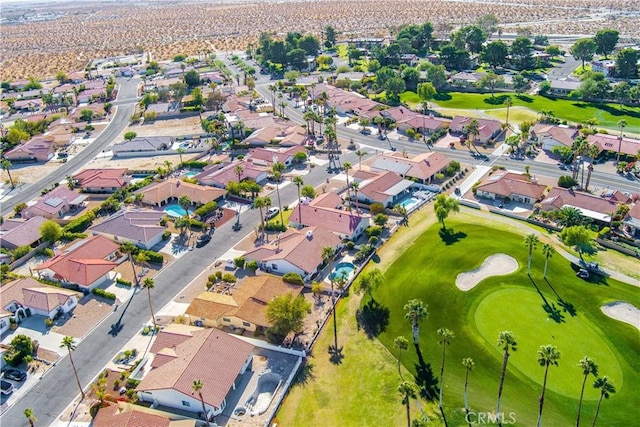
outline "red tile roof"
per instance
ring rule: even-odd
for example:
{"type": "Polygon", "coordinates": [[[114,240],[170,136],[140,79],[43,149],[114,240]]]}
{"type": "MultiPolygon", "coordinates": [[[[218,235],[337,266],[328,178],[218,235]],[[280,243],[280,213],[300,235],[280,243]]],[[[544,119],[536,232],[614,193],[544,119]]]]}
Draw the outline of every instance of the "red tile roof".
{"type": "Polygon", "coordinates": [[[121,188],[127,185],[128,181],[125,176],[127,172],[127,168],[116,168],[112,169],[85,169],[78,173],[73,175],[73,179],[77,181],[78,186],[81,188],[121,188]]]}
{"type": "Polygon", "coordinates": [[[371,179],[360,183],[359,193],[376,202],[382,203],[386,202],[390,195],[389,190],[406,180],[409,185],[413,184],[411,182],[404,179],[399,175],[393,172],[388,171],[382,173],[371,179]]]}
{"type": "Polygon", "coordinates": [[[20,279],[4,284],[0,289],[0,295],[2,302],[0,309],[0,313],[11,313],[4,309],[10,302],[14,301],[25,307],[41,310],[50,313],[58,307],[65,304],[70,297],[75,296],[79,299],[83,294],[66,289],[46,285],[30,277],[20,279]]]}
{"type": "Polygon", "coordinates": [[[565,205],[584,209],[606,215],[610,214],[616,210],[619,204],[618,202],[609,199],[596,196],[586,193],[579,192],[564,188],[554,187],[547,196],[541,203],[543,210],[561,209],[565,205]]]}
{"type": "Polygon", "coordinates": [[[524,174],[508,173],[499,173],[491,175],[487,180],[477,187],[477,191],[482,191],[504,197],[512,197],[512,195],[519,195],[528,197],[535,201],[541,198],[547,186],[532,181],[524,174]]]}
{"type": "Polygon", "coordinates": [[[601,134],[587,135],[587,141],[592,144],[596,144],[600,149],[602,151],[609,151],[617,153],[620,145],[620,152],[635,157],[640,149],[640,139],[635,139],[623,136],[621,143],[620,140],[619,135],[601,134]]]}
{"type": "Polygon", "coordinates": [[[465,129],[473,120],[477,120],[480,134],[476,137],[480,140],[484,140],[490,138],[495,133],[502,129],[502,125],[500,121],[480,118],[473,118],[462,116],[455,116],[450,124],[449,129],[454,132],[464,133],[465,129]]]}

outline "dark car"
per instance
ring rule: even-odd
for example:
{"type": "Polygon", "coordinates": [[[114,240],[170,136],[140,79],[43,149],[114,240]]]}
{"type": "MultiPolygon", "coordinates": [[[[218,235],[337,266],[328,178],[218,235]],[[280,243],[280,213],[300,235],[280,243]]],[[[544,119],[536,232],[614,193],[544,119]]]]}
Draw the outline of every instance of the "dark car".
{"type": "Polygon", "coordinates": [[[28,375],[24,372],[19,370],[14,369],[10,369],[4,372],[4,378],[20,382],[25,380],[27,376],[28,375]]]}
{"type": "Polygon", "coordinates": [[[14,386],[10,382],[2,380],[0,380],[0,392],[5,395],[9,395],[13,392],[14,386]]]}
{"type": "Polygon", "coordinates": [[[208,234],[203,234],[199,236],[196,243],[196,246],[200,247],[205,245],[211,240],[211,236],[208,234]]]}

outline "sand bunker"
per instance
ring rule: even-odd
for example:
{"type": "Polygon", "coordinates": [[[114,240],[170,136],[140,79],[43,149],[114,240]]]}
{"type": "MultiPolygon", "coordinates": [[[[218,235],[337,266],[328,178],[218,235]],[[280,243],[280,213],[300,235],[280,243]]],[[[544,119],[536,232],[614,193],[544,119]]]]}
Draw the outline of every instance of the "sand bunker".
{"type": "Polygon", "coordinates": [[[488,277],[512,273],[518,269],[518,263],[514,258],[505,254],[495,254],[486,258],[480,267],[474,270],[462,273],[459,274],[456,278],[456,286],[463,291],[467,291],[476,286],[479,282],[488,277]]]}
{"type": "Polygon", "coordinates": [[[640,329],[640,309],[631,304],[626,302],[620,301],[608,304],[601,307],[602,312],[606,315],[612,318],[629,324],[634,326],[638,329],[640,329]]]}

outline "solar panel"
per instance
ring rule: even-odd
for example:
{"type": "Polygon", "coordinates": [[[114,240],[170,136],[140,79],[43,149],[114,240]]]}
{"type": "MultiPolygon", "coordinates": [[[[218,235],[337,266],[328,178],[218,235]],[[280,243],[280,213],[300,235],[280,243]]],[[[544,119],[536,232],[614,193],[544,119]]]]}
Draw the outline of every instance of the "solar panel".
{"type": "Polygon", "coordinates": [[[57,207],[63,203],[63,200],[57,197],[53,197],[55,198],[51,198],[44,201],[45,204],[52,207],[57,207]]]}

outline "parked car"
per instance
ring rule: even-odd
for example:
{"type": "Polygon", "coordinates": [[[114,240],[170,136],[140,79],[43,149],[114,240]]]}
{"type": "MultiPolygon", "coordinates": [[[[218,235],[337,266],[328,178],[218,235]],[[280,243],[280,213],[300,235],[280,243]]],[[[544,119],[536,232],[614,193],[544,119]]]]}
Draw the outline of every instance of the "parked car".
{"type": "Polygon", "coordinates": [[[27,376],[27,374],[23,371],[22,371],[15,369],[8,369],[8,370],[4,372],[4,378],[20,382],[25,380],[27,376]]]}
{"type": "Polygon", "coordinates": [[[199,236],[196,242],[196,246],[199,247],[201,247],[205,245],[211,240],[211,236],[208,234],[203,234],[199,236]]]}
{"type": "Polygon", "coordinates": [[[268,209],[266,214],[265,215],[265,221],[269,220],[275,217],[279,212],[280,211],[278,207],[272,207],[268,209]]]}
{"type": "Polygon", "coordinates": [[[14,387],[12,383],[9,382],[4,380],[0,380],[0,392],[5,395],[10,395],[13,391],[14,387]]]}

